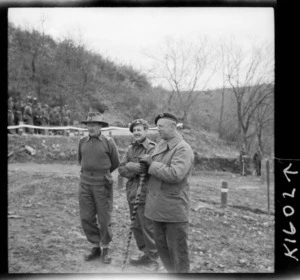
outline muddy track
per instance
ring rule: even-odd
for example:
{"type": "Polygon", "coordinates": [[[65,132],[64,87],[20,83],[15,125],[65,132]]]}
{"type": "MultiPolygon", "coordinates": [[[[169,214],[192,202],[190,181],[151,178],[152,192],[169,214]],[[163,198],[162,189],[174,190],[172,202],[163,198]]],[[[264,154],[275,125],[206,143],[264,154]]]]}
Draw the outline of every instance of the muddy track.
{"type": "MultiPolygon", "coordinates": [[[[142,275],[156,272],[146,267],[135,267],[127,265],[123,273],[121,269],[130,224],[129,213],[124,186],[120,188],[117,183],[117,170],[112,174],[115,181],[114,190],[114,206],[112,218],[113,241],[111,247],[112,263],[108,265],[101,264],[98,260],[87,262],[83,261],[83,256],[90,247],[81,228],[79,218],[78,193],[78,185],[80,166],[75,164],[40,164],[32,163],[9,163],[8,168],[8,188],[9,234],[8,238],[9,252],[9,273],[103,273],[121,275],[129,274],[142,275]]],[[[230,173],[204,172],[191,177],[191,183],[190,255],[191,263],[191,271],[195,273],[246,272],[274,272],[274,215],[269,217],[265,214],[266,204],[266,197],[265,186],[256,178],[234,176],[230,173]],[[228,195],[228,206],[226,210],[220,209],[220,187],[222,179],[228,181],[229,190],[228,195]]],[[[137,253],[135,241],[132,239],[130,254],[137,253]]],[[[157,274],[166,274],[165,270],[161,267],[157,274]]]]}

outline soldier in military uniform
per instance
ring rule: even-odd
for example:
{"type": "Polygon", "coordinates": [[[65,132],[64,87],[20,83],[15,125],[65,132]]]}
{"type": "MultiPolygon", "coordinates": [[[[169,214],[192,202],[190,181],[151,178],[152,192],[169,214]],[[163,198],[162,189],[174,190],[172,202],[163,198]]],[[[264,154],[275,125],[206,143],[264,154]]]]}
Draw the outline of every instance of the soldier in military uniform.
{"type": "Polygon", "coordinates": [[[261,162],[262,158],[261,151],[259,147],[257,147],[257,151],[255,153],[253,157],[254,166],[255,168],[255,172],[257,176],[261,176],[261,162]]]}
{"type": "Polygon", "coordinates": [[[84,256],[86,261],[92,260],[101,256],[101,261],[106,264],[111,263],[111,258],[109,255],[109,244],[112,240],[111,223],[111,218],[113,199],[113,182],[111,173],[119,167],[119,157],[116,145],[113,139],[101,134],[101,128],[110,126],[104,121],[99,113],[89,113],[86,121],[81,121],[88,126],[89,135],[80,139],[78,150],[78,161],[81,166],[79,196],[79,203],[81,224],[88,241],[92,244],[92,249],[90,253],[84,256]]]}
{"type": "Polygon", "coordinates": [[[69,126],[70,124],[71,113],[67,106],[68,105],[64,105],[62,111],[62,118],[63,126],[69,126]]]}
{"type": "MultiPolygon", "coordinates": [[[[14,115],[15,125],[19,125],[23,120],[23,116],[24,106],[23,101],[20,96],[16,99],[18,100],[14,103],[14,115]]],[[[16,130],[18,134],[18,129],[16,129],[16,130]]]]}
{"type": "MultiPolygon", "coordinates": [[[[61,126],[61,116],[59,110],[59,106],[56,106],[51,110],[50,115],[50,124],[53,126],[61,126]]],[[[53,134],[59,134],[59,130],[53,130],[53,134]]]]}
{"type": "Polygon", "coordinates": [[[145,216],[153,221],[154,229],[154,238],[159,255],[164,265],[168,272],[183,273],[189,272],[190,268],[188,241],[189,219],[190,196],[188,178],[192,171],[194,159],[194,154],[189,144],[183,140],[182,136],[177,131],[177,117],[170,113],[160,113],[155,120],[161,140],[157,145],[151,155],[146,156],[140,160],[148,169],[148,173],[150,176],[148,183],[148,192],[146,198],[145,216]]]}
{"type": "Polygon", "coordinates": [[[37,97],[34,97],[30,100],[32,100],[32,111],[34,112],[37,107],[37,103],[38,103],[37,97]]]}
{"type": "MultiPolygon", "coordinates": [[[[130,124],[129,131],[134,134],[135,141],[130,144],[121,162],[118,170],[120,175],[128,179],[126,185],[127,199],[129,204],[130,214],[132,216],[137,191],[139,184],[140,174],[144,172],[144,167],[139,162],[139,157],[152,152],[155,147],[156,143],[150,140],[146,137],[148,129],[148,123],[142,119],[137,119],[130,124]]],[[[133,232],[138,248],[143,253],[138,256],[130,258],[130,264],[137,265],[157,264],[158,255],[154,239],[153,226],[152,221],[144,217],[146,195],[148,178],[147,178],[142,188],[140,195],[139,203],[136,214],[136,218],[132,227],[133,232]]]]}
{"type": "MultiPolygon", "coordinates": [[[[29,97],[31,96],[27,97],[26,103],[24,109],[23,117],[24,123],[26,123],[28,125],[33,125],[33,117],[31,97],[29,97]]],[[[31,128],[27,128],[26,126],[25,131],[27,133],[33,134],[33,129],[31,128]]]]}
{"type": "MultiPolygon", "coordinates": [[[[41,126],[42,122],[42,109],[41,104],[42,103],[38,102],[33,112],[33,124],[36,126],[41,126]]],[[[41,130],[39,129],[34,129],[35,133],[37,134],[41,134],[41,130]]]]}
{"type": "MultiPolygon", "coordinates": [[[[63,126],[69,126],[70,124],[71,113],[70,110],[69,110],[67,105],[64,105],[62,111],[62,118],[63,126]]],[[[67,135],[68,133],[68,132],[66,129],[64,134],[67,135]]]]}
{"type": "Polygon", "coordinates": [[[242,176],[245,176],[249,174],[249,158],[250,160],[248,153],[247,154],[244,144],[240,152],[240,171],[242,176]]]}

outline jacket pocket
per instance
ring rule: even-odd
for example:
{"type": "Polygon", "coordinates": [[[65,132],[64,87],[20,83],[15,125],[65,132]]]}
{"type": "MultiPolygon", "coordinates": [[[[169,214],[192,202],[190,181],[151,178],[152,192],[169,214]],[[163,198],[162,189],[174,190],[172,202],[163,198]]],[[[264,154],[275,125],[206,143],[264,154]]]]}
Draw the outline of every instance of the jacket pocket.
{"type": "Polygon", "coordinates": [[[164,184],[164,182],[161,186],[162,193],[168,195],[173,195],[175,196],[180,194],[180,186],[175,184],[164,184]]]}

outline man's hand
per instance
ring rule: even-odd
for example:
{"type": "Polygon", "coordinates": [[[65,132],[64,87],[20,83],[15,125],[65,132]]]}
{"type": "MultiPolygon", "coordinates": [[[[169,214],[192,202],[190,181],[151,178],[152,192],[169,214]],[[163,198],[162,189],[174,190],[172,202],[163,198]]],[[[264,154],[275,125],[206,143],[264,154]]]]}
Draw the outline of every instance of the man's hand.
{"type": "Polygon", "coordinates": [[[128,162],[125,166],[128,170],[137,174],[139,174],[146,173],[146,169],[145,165],[141,164],[142,163],[128,162]]]}
{"type": "Polygon", "coordinates": [[[149,155],[147,155],[139,158],[139,162],[143,164],[144,164],[148,169],[151,164],[152,162],[152,157],[149,155]]]}

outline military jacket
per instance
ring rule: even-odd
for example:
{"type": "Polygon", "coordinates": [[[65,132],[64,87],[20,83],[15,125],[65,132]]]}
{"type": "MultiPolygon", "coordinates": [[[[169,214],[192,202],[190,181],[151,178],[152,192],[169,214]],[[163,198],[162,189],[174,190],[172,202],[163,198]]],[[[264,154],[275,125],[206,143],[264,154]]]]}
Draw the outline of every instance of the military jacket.
{"type": "Polygon", "coordinates": [[[42,109],[42,113],[41,118],[44,123],[48,123],[49,121],[49,115],[47,110],[46,109],[42,109]]]}
{"type": "Polygon", "coordinates": [[[254,154],[253,161],[257,163],[261,161],[261,157],[262,158],[260,153],[258,152],[257,152],[254,154]]]}
{"type": "MultiPolygon", "coordinates": [[[[125,166],[129,163],[138,163],[140,156],[147,154],[151,154],[155,147],[156,143],[147,138],[141,143],[134,142],[130,144],[122,160],[118,169],[120,175],[128,179],[126,185],[127,199],[130,203],[134,203],[137,191],[139,185],[139,181],[140,175],[135,172],[129,169],[125,166]]],[[[145,203],[146,194],[148,179],[147,177],[142,188],[139,202],[142,204],[145,203]]]]}
{"type": "Polygon", "coordinates": [[[150,176],[148,184],[148,190],[146,198],[145,215],[148,218],[155,221],[166,222],[185,222],[189,220],[190,194],[188,179],[192,169],[194,160],[194,154],[189,144],[184,141],[181,135],[178,133],[174,138],[167,140],[161,140],[154,150],[151,156],[153,160],[149,168],[148,173],[150,176]]]}

